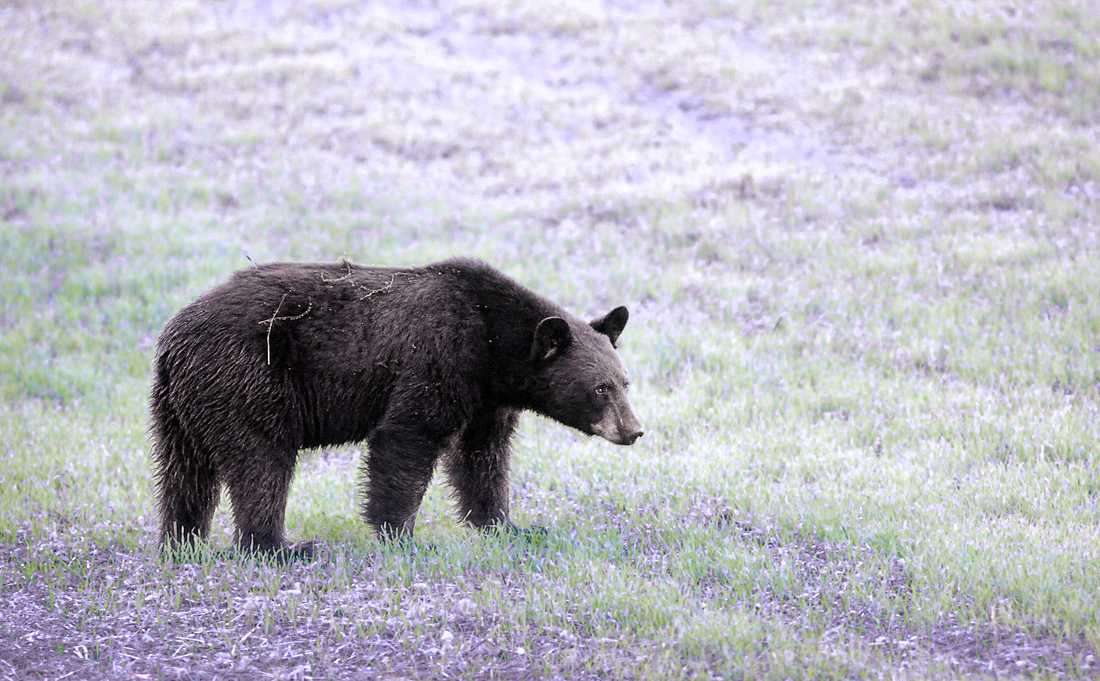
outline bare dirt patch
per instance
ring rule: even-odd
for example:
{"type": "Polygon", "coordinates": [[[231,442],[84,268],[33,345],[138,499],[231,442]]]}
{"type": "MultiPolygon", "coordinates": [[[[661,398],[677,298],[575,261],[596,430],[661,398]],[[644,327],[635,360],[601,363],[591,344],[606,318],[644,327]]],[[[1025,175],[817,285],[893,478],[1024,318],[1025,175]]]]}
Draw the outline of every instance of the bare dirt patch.
{"type": "Polygon", "coordinates": [[[593,678],[635,658],[631,652],[562,628],[526,632],[519,638],[502,623],[500,615],[474,600],[483,580],[496,580],[497,587],[521,597],[533,577],[518,574],[472,575],[445,582],[392,580],[372,566],[370,557],[349,566],[324,557],[312,563],[271,566],[245,559],[216,560],[202,564],[165,564],[147,553],[133,554],[113,550],[69,551],[61,558],[45,551],[6,547],[0,550],[7,605],[0,614],[0,678],[57,678],[72,674],[84,678],[226,678],[349,679],[382,674],[394,678],[529,678],[533,673],[548,678],[593,678]],[[44,584],[38,576],[24,582],[11,567],[49,564],[62,583],[44,584]]]}

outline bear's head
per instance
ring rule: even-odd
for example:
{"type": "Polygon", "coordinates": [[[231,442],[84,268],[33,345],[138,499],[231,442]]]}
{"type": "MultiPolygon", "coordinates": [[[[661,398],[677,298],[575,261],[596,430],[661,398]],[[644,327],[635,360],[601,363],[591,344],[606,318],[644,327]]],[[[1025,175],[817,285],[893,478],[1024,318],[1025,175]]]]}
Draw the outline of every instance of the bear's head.
{"type": "Polygon", "coordinates": [[[629,317],[627,309],[621,306],[589,324],[560,317],[546,317],[537,325],[531,350],[531,358],[534,369],[531,398],[536,411],[589,435],[597,435],[615,444],[632,445],[643,433],[642,427],[634,415],[627,397],[628,382],[615,349],[619,337],[629,317]]]}

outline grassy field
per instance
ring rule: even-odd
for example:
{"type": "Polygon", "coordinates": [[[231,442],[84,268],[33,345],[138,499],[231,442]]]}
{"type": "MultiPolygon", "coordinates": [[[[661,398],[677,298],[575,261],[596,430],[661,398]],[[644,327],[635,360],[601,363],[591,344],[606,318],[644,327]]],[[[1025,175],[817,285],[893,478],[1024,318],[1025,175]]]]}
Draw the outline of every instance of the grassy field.
{"type": "Polygon", "coordinates": [[[1091,1],[848,3],[797,0],[547,3],[475,0],[435,3],[322,0],[64,2],[5,0],[0,13],[0,678],[638,678],[1100,678],[1100,17],[1091,1]],[[156,547],[144,399],[158,330],[182,305],[252,261],[349,259],[366,264],[419,264],[457,254],[480,257],[582,316],[630,306],[621,352],[646,436],[630,449],[584,438],[553,422],[526,415],[514,448],[514,519],[552,529],[544,544],[476,534],[456,523],[442,484],[429,489],[412,548],[379,545],[356,514],[357,447],[304,453],[287,510],[291,537],[323,542],[320,559],[281,567],[215,552],[230,545],[231,518],[222,504],[211,548],[184,565],[163,562],[156,547]]]}

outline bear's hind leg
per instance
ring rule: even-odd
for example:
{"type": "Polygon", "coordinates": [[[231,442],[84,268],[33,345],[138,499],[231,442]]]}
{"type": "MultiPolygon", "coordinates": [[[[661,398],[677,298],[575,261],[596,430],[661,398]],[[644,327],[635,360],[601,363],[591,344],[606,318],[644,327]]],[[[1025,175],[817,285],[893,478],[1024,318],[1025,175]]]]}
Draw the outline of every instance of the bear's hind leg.
{"type": "Polygon", "coordinates": [[[518,412],[511,409],[500,409],[477,414],[465,430],[457,448],[447,460],[446,472],[461,519],[480,530],[499,525],[512,530],[518,529],[509,520],[509,491],[510,441],[518,421],[518,412]]]}
{"type": "MultiPolygon", "coordinates": [[[[285,549],[285,514],[287,499],[296,461],[296,452],[291,450],[278,450],[264,456],[241,454],[235,460],[242,462],[226,471],[224,478],[232,506],[237,538],[236,544],[240,550],[258,552],[273,552],[285,549]]],[[[307,548],[302,554],[312,553],[307,548]]]]}
{"type": "Polygon", "coordinates": [[[219,500],[220,488],[217,472],[206,452],[195,446],[178,429],[170,433],[163,428],[155,430],[153,457],[162,546],[172,549],[191,544],[208,536],[213,516],[219,500]]]}

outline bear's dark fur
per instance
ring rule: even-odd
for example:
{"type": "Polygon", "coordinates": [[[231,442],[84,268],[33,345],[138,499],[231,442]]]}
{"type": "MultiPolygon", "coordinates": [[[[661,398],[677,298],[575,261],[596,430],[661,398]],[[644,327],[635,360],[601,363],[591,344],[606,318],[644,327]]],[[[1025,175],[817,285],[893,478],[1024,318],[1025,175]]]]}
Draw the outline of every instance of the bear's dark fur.
{"type": "Polygon", "coordinates": [[[170,547],[208,534],[223,483],[229,491],[240,548],[268,551],[285,549],[284,512],[299,449],[366,441],[369,449],[362,462],[364,518],[384,536],[411,534],[418,509],[437,462],[442,461],[462,519],[479,529],[498,524],[510,527],[508,493],[510,441],[521,410],[528,409],[618,444],[631,444],[643,433],[626,400],[627,381],[614,347],[629,315],[623,306],[588,324],[479,261],[456,259],[417,268],[364,267],[351,264],[269,264],[242,271],[182,309],[165,327],[158,342],[149,403],[161,538],[170,547]]]}

